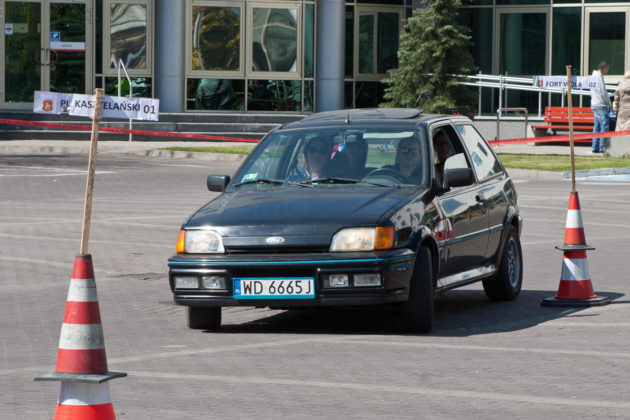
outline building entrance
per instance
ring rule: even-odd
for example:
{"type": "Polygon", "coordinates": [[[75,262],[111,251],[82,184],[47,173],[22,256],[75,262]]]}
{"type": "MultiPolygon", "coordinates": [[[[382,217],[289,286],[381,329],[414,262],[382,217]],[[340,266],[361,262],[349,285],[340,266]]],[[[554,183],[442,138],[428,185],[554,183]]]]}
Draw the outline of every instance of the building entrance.
{"type": "Polygon", "coordinates": [[[4,29],[4,35],[0,44],[0,53],[4,58],[0,65],[0,108],[31,109],[35,90],[71,93],[87,93],[93,90],[92,73],[93,51],[92,32],[93,0],[78,1],[74,0],[24,0],[20,1],[0,0],[0,24],[4,29]]]}

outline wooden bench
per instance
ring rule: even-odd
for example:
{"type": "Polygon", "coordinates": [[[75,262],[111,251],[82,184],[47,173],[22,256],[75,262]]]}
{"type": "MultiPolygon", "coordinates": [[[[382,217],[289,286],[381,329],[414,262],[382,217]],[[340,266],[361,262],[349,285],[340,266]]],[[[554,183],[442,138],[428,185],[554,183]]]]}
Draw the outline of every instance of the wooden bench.
{"type": "MultiPolygon", "coordinates": [[[[562,107],[546,106],[544,116],[545,125],[537,125],[532,127],[536,136],[545,135],[550,129],[555,136],[556,130],[569,131],[569,116],[568,107],[562,107]]],[[[573,129],[577,131],[593,131],[594,117],[591,108],[587,107],[572,107],[573,129]]]]}

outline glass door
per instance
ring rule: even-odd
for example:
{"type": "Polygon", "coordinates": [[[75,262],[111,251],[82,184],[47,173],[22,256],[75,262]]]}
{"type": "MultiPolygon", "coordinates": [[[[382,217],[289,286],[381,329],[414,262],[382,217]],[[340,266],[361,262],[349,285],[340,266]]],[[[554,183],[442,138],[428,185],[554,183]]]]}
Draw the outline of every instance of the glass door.
{"type": "Polygon", "coordinates": [[[0,65],[0,108],[31,109],[35,90],[71,93],[89,93],[92,89],[92,42],[91,25],[87,16],[92,12],[92,0],[81,1],[73,0],[24,0],[20,1],[0,0],[0,24],[4,27],[5,33],[0,46],[4,59],[0,65]]]}
{"type": "Polygon", "coordinates": [[[628,22],[627,8],[602,8],[590,7],[586,9],[585,24],[585,44],[583,69],[584,75],[589,75],[596,69],[601,61],[605,61],[611,66],[606,81],[607,85],[620,78],[628,67],[626,48],[628,35],[626,29],[628,22]]]}

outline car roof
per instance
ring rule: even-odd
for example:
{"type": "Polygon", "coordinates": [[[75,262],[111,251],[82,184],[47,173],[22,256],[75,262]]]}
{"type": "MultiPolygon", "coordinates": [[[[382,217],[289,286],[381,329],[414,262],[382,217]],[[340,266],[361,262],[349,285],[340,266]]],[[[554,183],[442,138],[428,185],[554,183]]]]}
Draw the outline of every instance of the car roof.
{"type": "Polygon", "coordinates": [[[467,119],[466,117],[460,116],[437,114],[424,114],[422,109],[408,108],[367,108],[363,109],[348,109],[320,112],[309,115],[299,121],[288,123],[278,129],[292,129],[308,127],[322,127],[340,124],[367,123],[373,123],[377,124],[382,123],[411,124],[410,125],[422,122],[426,123],[438,120],[467,119]]]}

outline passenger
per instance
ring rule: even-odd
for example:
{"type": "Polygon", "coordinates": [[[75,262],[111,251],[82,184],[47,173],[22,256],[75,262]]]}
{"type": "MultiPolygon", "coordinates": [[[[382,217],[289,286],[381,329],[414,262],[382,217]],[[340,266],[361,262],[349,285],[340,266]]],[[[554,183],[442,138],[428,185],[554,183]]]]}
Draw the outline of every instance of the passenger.
{"type": "Polygon", "coordinates": [[[438,162],[435,165],[436,173],[436,177],[441,186],[443,180],[444,164],[447,159],[452,155],[452,151],[450,143],[448,137],[445,132],[440,130],[433,137],[433,145],[438,162]]]}
{"type": "Polygon", "coordinates": [[[392,168],[402,173],[407,179],[413,183],[419,183],[422,178],[422,172],[421,143],[419,138],[415,136],[402,139],[399,143],[397,148],[396,163],[392,168]]]}
{"type": "Polygon", "coordinates": [[[303,149],[304,161],[304,168],[299,173],[291,175],[287,179],[287,181],[294,182],[298,182],[317,179],[323,177],[323,172],[326,165],[330,159],[332,148],[329,142],[321,136],[315,136],[309,140],[303,149]]]}
{"type": "Polygon", "coordinates": [[[356,179],[360,179],[364,177],[367,169],[365,167],[367,159],[368,145],[365,139],[361,138],[357,138],[355,141],[346,141],[347,155],[349,159],[349,169],[348,174],[350,178],[356,179]]]}

